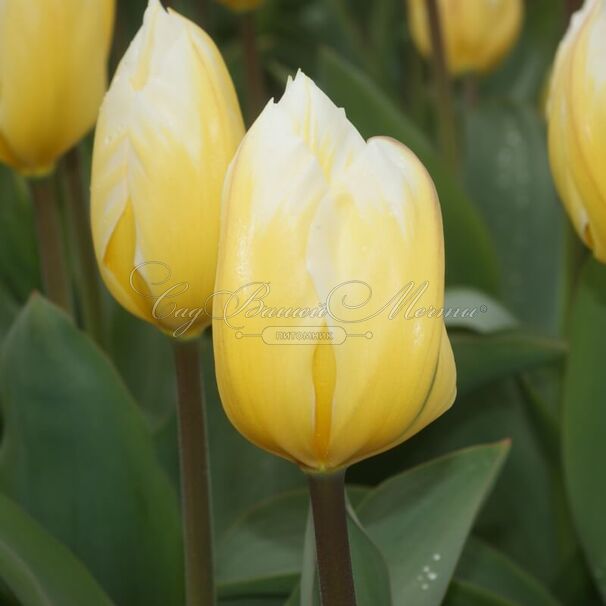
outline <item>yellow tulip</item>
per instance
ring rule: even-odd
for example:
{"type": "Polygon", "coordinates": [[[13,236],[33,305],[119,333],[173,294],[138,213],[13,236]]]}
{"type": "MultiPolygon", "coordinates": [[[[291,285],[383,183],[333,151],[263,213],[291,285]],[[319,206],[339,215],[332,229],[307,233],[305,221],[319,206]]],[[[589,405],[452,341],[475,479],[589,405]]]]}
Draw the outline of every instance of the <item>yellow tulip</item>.
{"type": "Polygon", "coordinates": [[[115,0],[97,0],[91,3],[80,0],[3,0],[0,4],[0,161],[26,174],[42,174],[50,171],[58,159],[93,127],[107,85],[107,61],[111,40],[115,6],[115,0]]]}
{"type": "Polygon", "coordinates": [[[122,60],[100,111],[94,150],[92,181],[92,226],[96,255],[104,281],[115,298],[129,311],[166,332],[181,337],[195,336],[211,323],[208,315],[203,306],[213,290],[216,267],[221,192],[226,169],[244,133],[243,121],[233,85],[219,51],[207,34],[191,22],[173,11],[166,12],[157,0],[150,0],[143,24],[122,60]]]}
{"type": "Polygon", "coordinates": [[[580,237],[600,261],[606,262],[606,175],[604,168],[606,161],[606,66],[604,62],[606,55],[606,0],[588,0],[583,7],[572,19],[569,29],[559,48],[553,72],[548,102],[548,126],[549,152],[552,170],[559,193],[580,237]]]}
{"type": "MultiPolygon", "coordinates": [[[[444,39],[447,64],[451,74],[458,75],[470,72],[486,72],[495,67],[510,50],[516,41],[521,28],[523,17],[523,0],[438,0],[438,7],[444,39]]],[[[420,53],[426,57],[431,56],[431,40],[427,10],[427,0],[408,0],[409,26],[413,40],[420,53]]]]}
{"type": "Polygon", "coordinates": [[[456,388],[453,356],[442,317],[431,317],[430,308],[441,309],[444,295],[444,261],[441,213],[431,177],[409,149],[389,138],[374,138],[365,142],[343,113],[300,71],[278,104],[270,102],[245,137],[226,177],[213,322],[216,370],[223,405],[234,426],[253,443],[309,469],[331,471],[398,445],[439,416],[452,404],[456,388]],[[427,288],[413,311],[409,286],[427,288]]]}
{"type": "Polygon", "coordinates": [[[247,12],[256,9],[262,5],[263,0],[217,0],[222,4],[234,12],[239,13],[247,12]]]}

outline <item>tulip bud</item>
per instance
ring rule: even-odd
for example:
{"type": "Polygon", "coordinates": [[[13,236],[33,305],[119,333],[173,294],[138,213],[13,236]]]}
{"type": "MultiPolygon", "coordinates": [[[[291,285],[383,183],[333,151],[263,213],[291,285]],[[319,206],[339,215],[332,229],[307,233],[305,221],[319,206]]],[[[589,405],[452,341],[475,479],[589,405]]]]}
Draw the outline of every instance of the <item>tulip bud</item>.
{"type": "Polygon", "coordinates": [[[157,0],[150,0],[143,24],[121,62],[101,109],[96,134],[92,174],[92,225],[95,249],[102,276],[111,293],[127,310],[175,336],[195,336],[211,322],[203,307],[214,288],[218,240],[220,197],[226,169],[243,135],[244,127],[234,87],[218,50],[208,35],[194,24],[173,11],[166,12],[157,0]]]}
{"type": "Polygon", "coordinates": [[[553,72],[548,102],[548,133],[550,162],[558,191],[579,235],[598,260],[606,263],[606,174],[604,170],[606,159],[606,21],[606,0],[587,0],[581,10],[574,15],[567,33],[560,45],[553,72]]]}
{"type": "Polygon", "coordinates": [[[97,0],[93,2],[78,0],[40,0],[33,2],[18,0],[3,0],[0,4],[0,161],[25,174],[42,174],[50,171],[60,156],[76,143],[94,125],[107,82],[107,60],[110,47],[115,5],[115,0],[97,0]]]}
{"type": "MultiPolygon", "coordinates": [[[[444,38],[447,64],[451,74],[458,75],[470,72],[485,72],[494,68],[510,50],[516,41],[521,28],[523,17],[523,0],[437,0],[438,8],[441,19],[442,34],[444,38]]],[[[431,56],[431,42],[427,6],[427,0],[408,0],[409,26],[414,43],[421,54],[426,57],[431,56]]]]}
{"type": "Polygon", "coordinates": [[[217,0],[222,4],[231,10],[236,13],[242,13],[254,10],[258,8],[263,4],[263,0],[217,0]]]}
{"type": "Polygon", "coordinates": [[[455,395],[455,366],[442,315],[431,312],[442,308],[444,292],[444,254],[440,208],[431,178],[411,151],[391,138],[373,138],[366,143],[344,114],[300,71],[278,104],[270,102],[245,137],[226,177],[213,323],[216,369],[223,406],[234,425],[253,443],[310,469],[330,471],[396,446],[428,424],[450,407],[455,395]]]}

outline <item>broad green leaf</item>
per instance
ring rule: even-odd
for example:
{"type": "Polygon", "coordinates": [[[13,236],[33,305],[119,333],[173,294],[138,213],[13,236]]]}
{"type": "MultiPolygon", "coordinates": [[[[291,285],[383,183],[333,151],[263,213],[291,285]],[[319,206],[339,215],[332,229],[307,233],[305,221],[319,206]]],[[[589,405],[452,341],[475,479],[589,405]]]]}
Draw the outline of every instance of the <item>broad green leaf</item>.
{"type": "MultiPolygon", "coordinates": [[[[308,491],[304,489],[281,494],[257,503],[247,511],[218,538],[216,550],[216,564],[220,596],[229,597],[289,594],[301,573],[305,531],[309,505],[308,491]]],[[[359,503],[369,492],[364,488],[348,486],[348,496],[353,503],[359,503]]]]}
{"type": "Polygon", "coordinates": [[[350,549],[351,553],[357,604],[359,606],[375,606],[379,604],[383,606],[390,606],[394,603],[391,594],[390,575],[388,565],[382,553],[370,537],[368,533],[352,510],[349,515],[348,522],[350,549]]]}
{"type": "Polygon", "coordinates": [[[174,364],[170,339],[151,325],[133,316],[112,301],[110,344],[111,357],[127,386],[148,417],[152,428],[156,429],[164,423],[168,417],[173,416],[176,409],[176,386],[174,364]]]}
{"type": "Polygon", "coordinates": [[[260,504],[232,526],[217,543],[216,564],[220,593],[223,597],[250,595],[281,595],[290,593],[301,569],[301,560],[309,500],[306,491],[296,491],[285,495],[280,495],[260,504]]]}
{"type": "Polygon", "coordinates": [[[528,406],[517,383],[502,380],[457,400],[448,412],[406,443],[372,460],[363,462],[351,469],[351,481],[362,483],[374,483],[404,469],[460,448],[510,438],[512,443],[509,456],[496,484],[475,524],[474,533],[494,545],[515,560],[542,582],[549,585],[559,576],[572,546],[562,544],[561,525],[566,519],[566,507],[561,489],[561,481],[554,473],[554,464],[546,455],[545,450],[528,419],[528,406]]]}
{"type": "Polygon", "coordinates": [[[484,589],[465,582],[454,581],[449,588],[443,603],[444,606],[519,606],[517,603],[511,602],[484,589]]]}
{"type": "Polygon", "coordinates": [[[457,388],[459,396],[463,396],[488,383],[525,370],[554,362],[564,357],[567,351],[566,345],[562,341],[527,334],[517,331],[508,331],[490,335],[477,335],[453,332],[450,336],[457,368],[457,388]]]}
{"type": "Polygon", "coordinates": [[[456,578],[480,587],[510,601],[518,606],[558,606],[559,602],[535,579],[506,556],[484,542],[472,538],[466,545],[455,573],[456,578]]]}
{"type": "Polygon", "coordinates": [[[382,552],[389,566],[394,606],[412,604],[419,606],[439,604],[445,594],[463,546],[481,505],[490,491],[508,452],[509,444],[502,442],[494,445],[479,446],[460,451],[422,465],[387,480],[371,493],[359,506],[358,515],[369,535],[382,552]]]}
{"type": "Polygon", "coordinates": [[[182,600],[182,555],[177,499],[155,457],[149,432],[140,412],[108,360],[84,334],[77,330],[65,314],[39,296],[32,296],[5,340],[0,361],[1,400],[4,418],[4,439],[0,462],[0,485],[7,494],[79,557],[116,603],[131,606],[180,604],[182,600]]]}
{"type": "Polygon", "coordinates": [[[392,136],[406,145],[419,157],[433,178],[440,198],[444,223],[447,269],[447,282],[451,285],[465,285],[472,286],[489,293],[495,292],[497,281],[496,257],[486,229],[458,182],[449,172],[423,133],[363,73],[345,62],[331,51],[326,49],[320,53],[319,76],[323,89],[336,104],[344,107],[350,120],[366,138],[377,135],[392,136]]]}
{"type": "MultiPolygon", "coordinates": [[[[374,606],[378,604],[382,606],[390,606],[392,602],[388,568],[382,554],[370,538],[361,524],[352,506],[348,504],[348,531],[357,602],[358,606],[374,606]]],[[[308,515],[303,553],[301,581],[289,598],[286,606],[320,606],[320,598],[317,571],[316,573],[315,540],[313,522],[310,515],[308,515]]],[[[350,489],[349,493],[354,494],[350,489]]]]}
{"type": "MultiPolygon", "coordinates": [[[[102,591],[90,574],[71,552],[49,535],[32,519],[7,498],[0,494],[0,578],[22,606],[111,606],[112,602],[102,591]]],[[[11,606],[17,602],[2,601],[2,605],[11,606]]]]}
{"type": "Polygon", "coordinates": [[[606,443],[604,432],[606,425],[606,374],[603,369],[606,355],[606,268],[591,259],[584,269],[573,310],[571,333],[571,348],[564,389],[563,436],[563,455],[568,495],[577,529],[596,583],[604,599],[606,599],[606,478],[603,468],[606,457],[606,443]]]}
{"type": "Polygon", "coordinates": [[[481,333],[488,333],[516,328],[519,324],[512,314],[496,300],[477,290],[466,288],[452,288],[445,291],[445,309],[444,316],[447,327],[452,328],[462,328],[481,333]]]}
{"type": "Polygon", "coordinates": [[[545,128],[536,111],[520,104],[491,102],[466,112],[466,170],[468,187],[490,231],[499,259],[503,302],[522,323],[550,334],[558,334],[564,307],[566,279],[565,264],[566,260],[565,221],[563,209],[556,196],[547,157],[545,128]]]}

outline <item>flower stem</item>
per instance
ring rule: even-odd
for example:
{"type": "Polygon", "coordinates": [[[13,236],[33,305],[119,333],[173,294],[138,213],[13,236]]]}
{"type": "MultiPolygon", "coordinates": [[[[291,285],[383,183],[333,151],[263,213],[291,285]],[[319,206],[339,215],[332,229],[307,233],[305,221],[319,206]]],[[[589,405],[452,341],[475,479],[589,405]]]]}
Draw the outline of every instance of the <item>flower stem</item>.
{"type": "Polygon", "coordinates": [[[51,301],[66,311],[71,314],[71,296],[63,246],[62,230],[58,214],[57,199],[52,176],[48,176],[29,180],[32,196],[43,282],[46,294],[51,301]]]}
{"type": "Polygon", "coordinates": [[[355,606],[356,601],[347,526],[347,517],[345,499],[345,472],[342,471],[330,474],[308,473],[308,481],[313,515],[320,586],[323,606],[355,606]]]}
{"type": "Polygon", "coordinates": [[[267,98],[263,73],[259,56],[255,19],[253,11],[249,11],[241,15],[240,20],[240,29],[243,53],[245,62],[248,97],[248,114],[249,122],[252,123],[259,114],[263,107],[267,98]]]}
{"type": "Polygon", "coordinates": [[[73,148],[67,155],[63,166],[69,190],[67,210],[71,225],[71,235],[73,239],[79,279],[79,284],[85,328],[90,335],[99,343],[101,342],[103,323],[102,319],[101,292],[98,279],[98,272],[92,242],[92,237],[89,216],[84,194],[81,161],[77,148],[73,148]]]}
{"type": "Polygon", "coordinates": [[[182,511],[184,531],[187,606],[212,606],[215,602],[215,594],[213,574],[210,476],[209,472],[206,431],[205,406],[201,376],[199,342],[195,340],[187,342],[175,342],[174,347],[178,389],[178,415],[181,479],[182,511]]]}
{"type": "Polygon", "coordinates": [[[432,58],[436,90],[436,107],[438,118],[440,140],[443,153],[445,159],[454,171],[457,167],[457,142],[456,127],[451,84],[447,63],[442,25],[437,0],[426,0],[431,40],[432,58]]]}

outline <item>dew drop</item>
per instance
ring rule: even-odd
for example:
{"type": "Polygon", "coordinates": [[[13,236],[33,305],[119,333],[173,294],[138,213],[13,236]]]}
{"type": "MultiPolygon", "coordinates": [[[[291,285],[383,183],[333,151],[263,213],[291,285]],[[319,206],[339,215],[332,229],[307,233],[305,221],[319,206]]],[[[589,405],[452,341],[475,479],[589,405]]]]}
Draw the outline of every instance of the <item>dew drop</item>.
{"type": "Polygon", "coordinates": [[[433,560],[436,561],[436,562],[441,560],[441,555],[438,553],[434,553],[433,556],[433,560]]]}

